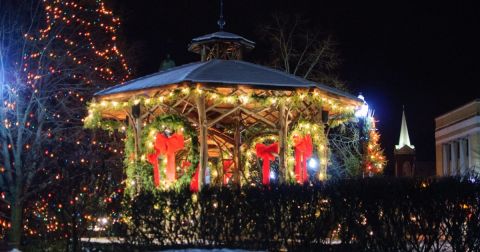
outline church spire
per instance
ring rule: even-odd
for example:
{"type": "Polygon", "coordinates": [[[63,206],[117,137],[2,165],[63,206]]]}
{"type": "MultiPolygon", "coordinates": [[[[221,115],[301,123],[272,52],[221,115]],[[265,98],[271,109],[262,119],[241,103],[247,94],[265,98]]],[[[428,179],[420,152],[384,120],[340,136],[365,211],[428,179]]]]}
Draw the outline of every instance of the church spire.
{"type": "Polygon", "coordinates": [[[399,141],[398,145],[395,146],[397,150],[398,150],[404,147],[404,146],[408,146],[410,149],[414,149],[416,148],[412,145],[411,145],[409,136],[407,124],[405,115],[405,111],[403,107],[402,116],[402,118],[400,134],[399,141]]]}

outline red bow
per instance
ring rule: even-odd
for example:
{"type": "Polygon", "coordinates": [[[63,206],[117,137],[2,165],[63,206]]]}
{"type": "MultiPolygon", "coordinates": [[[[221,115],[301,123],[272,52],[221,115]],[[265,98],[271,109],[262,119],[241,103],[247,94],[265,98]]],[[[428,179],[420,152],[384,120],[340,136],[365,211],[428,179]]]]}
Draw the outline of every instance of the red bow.
{"type": "Polygon", "coordinates": [[[223,183],[224,185],[228,184],[228,183],[232,176],[233,175],[231,171],[231,167],[234,163],[233,160],[229,159],[225,160],[223,160],[223,175],[224,173],[223,179],[223,183]]]}
{"type": "Polygon", "coordinates": [[[307,160],[312,156],[313,150],[313,146],[311,137],[308,133],[305,137],[294,136],[295,152],[295,169],[296,181],[299,183],[304,183],[308,180],[307,165],[307,160]]]}
{"type": "Polygon", "coordinates": [[[183,160],[181,164],[181,167],[184,173],[187,172],[191,165],[191,164],[192,163],[187,160],[183,160]]]}
{"type": "Polygon", "coordinates": [[[256,149],[256,153],[257,157],[262,159],[263,161],[263,166],[262,173],[263,177],[262,182],[263,185],[268,185],[270,182],[270,161],[274,161],[275,159],[274,153],[278,154],[279,150],[278,144],[277,142],[270,145],[258,144],[257,143],[255,147],[256,149]]]}
{"type": "Polygon", "coordinates": [[[167,173],[166,171],[167,180],[173,182],[175,179],[175,170],[176,172],[175,163],[175,153],[180,150],[184,148],[184,138],[182,134],[176,133],[169,137],[168,137],[161,133],[158,133],[156,137],[154,148],[155,152],[147,156],[148,161],[153,164],[154,178],[154,183],[157,188],[160,183],[159,181],[158,156],[163,155],[167,155],[167,173]]]}
{"type": "Polygon", "coordinates": [[[198,166],[195,170],[195,171],[190,183],[190,191],[195,193],[199,191],[199,184],[198,186],[199,178],[199,168],[198,166]]]}

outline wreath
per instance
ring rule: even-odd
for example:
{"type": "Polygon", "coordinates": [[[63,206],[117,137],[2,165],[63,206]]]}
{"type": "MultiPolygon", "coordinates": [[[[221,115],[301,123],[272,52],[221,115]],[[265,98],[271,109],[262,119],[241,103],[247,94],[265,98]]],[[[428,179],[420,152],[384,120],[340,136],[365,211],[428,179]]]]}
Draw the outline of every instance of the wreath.
{"type": "MultiPolygon", "coordinates": [[[[275,158],[271,159],[274,152],[278,153],[278,150],[275,151],[274,143],[278,142],[278,136],[274,134],[263,134],[265,135],[254,137],[249,143],[242,146],[243,152],[246,153],[243,164],[244,166],[245,178],[256,184],[260,184],[260,182],[265,185],[269,183],[267,180],[270,176],[270,171],[268,174],[264,174],[267,167],[269,171],[271,166],[270,161],[275,161],[275,158]],[[258,147],[263,147],[263,151],[258,147]],[[263,155],[258,152],[263,152],[263,155]],[[260,167],[264,167],[261,170],[260,167]]],[[[278,163],[274,163],[274,169],[278,170],[278,163]]]]}
{"type": "Polygon", "coordinates": [[[324,125],[320,123],[313,123],[303,120],[299,120],[295,125],[290,132],[287,144],[288,148],[287,159],[287,165],[289,170],[290,180],[294,180],[299,183],[305,183],[308,179],[307,165],[311,158],[317,157],[319,169],[317,173],[320,180],[326,179],[326,172],[328,153],[327,143],[328,143],[324,130],[324,125]]]}
{"type": "Polygon", "coordinates": [[[134,141],[134,135],[132,130],[127,131],[126,148],[127,184],[127,188],[140,190],[140,188],[148,190],[173,188],[178,189],[188,185],[194,173],[199,161],[198,142],[198,138],[195,128],[185,119],[176,115],[164,115],[155,118],[153,121],[146,125],[142,132],[140,139],[140,159],[137,161],[131,158],[135,152],[134,141]],[[179,177],[175,176],[179,167],[181,167],[179,177]],[[180,159],[176,159],[177,156],[186,158],[180,159]]]}

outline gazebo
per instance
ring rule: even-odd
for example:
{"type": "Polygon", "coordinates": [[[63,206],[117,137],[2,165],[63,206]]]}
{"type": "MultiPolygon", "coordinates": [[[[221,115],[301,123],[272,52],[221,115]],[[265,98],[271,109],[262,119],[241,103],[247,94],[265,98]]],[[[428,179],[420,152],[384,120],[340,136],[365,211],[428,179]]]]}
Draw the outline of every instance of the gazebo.
{"type": "Polygon", "coordinates": [[[127,185],[137,188],[141,187],[140,176],[146,176],[154,187],[167,188],[180,182],[189,182],[193,177],[192,189],[201,188],[206,183],[222,185],[229,184],[237,185],[254,184],[253,177],[268,185],[273,178],[280,182],[291,181],[301,183],[314,179],[326,179],[329,154],[325,131],[326,127],[334,127],[353,118],[354,113],[364,102],[350,94],[322,84],[309,81],[275,69],[243,61],[243,54],[253,49],[255,43],[241,36],[224,31],[221,24],[220,31],[195,38],[191,41],[188,50],[200,55],[201,61],[183,65],[126,82],[96,93],[89,107],[89,114],[85,120],[87,127],[99,127],[111,130],[123,130],[127,132],[126,145],[127,185]],[[308,162],[317,168],[307,171],[308,162]]]}

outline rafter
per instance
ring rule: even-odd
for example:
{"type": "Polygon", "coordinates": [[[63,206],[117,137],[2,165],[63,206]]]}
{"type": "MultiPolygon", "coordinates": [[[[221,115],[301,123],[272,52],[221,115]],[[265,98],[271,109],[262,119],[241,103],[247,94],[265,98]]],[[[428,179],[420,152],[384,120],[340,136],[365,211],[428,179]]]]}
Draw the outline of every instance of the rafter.
{"type": "Polygon", "coordinates": [[[273,128],[275,128],[275,123],[270,121],[254,112],[242,107],[240,107],[240,110],[246,114],[247,114],[256,119],[261,121],[270,126],[273,128]]]}
{"type": "Polygon", "coordinates": [[[210,121],[209,122],[208,126],[210,127],[214,125],[218,122],[222,120],[224,118],[230,115],[240,109],[240,105],[238,105],[229,111],[210,121]]]}

